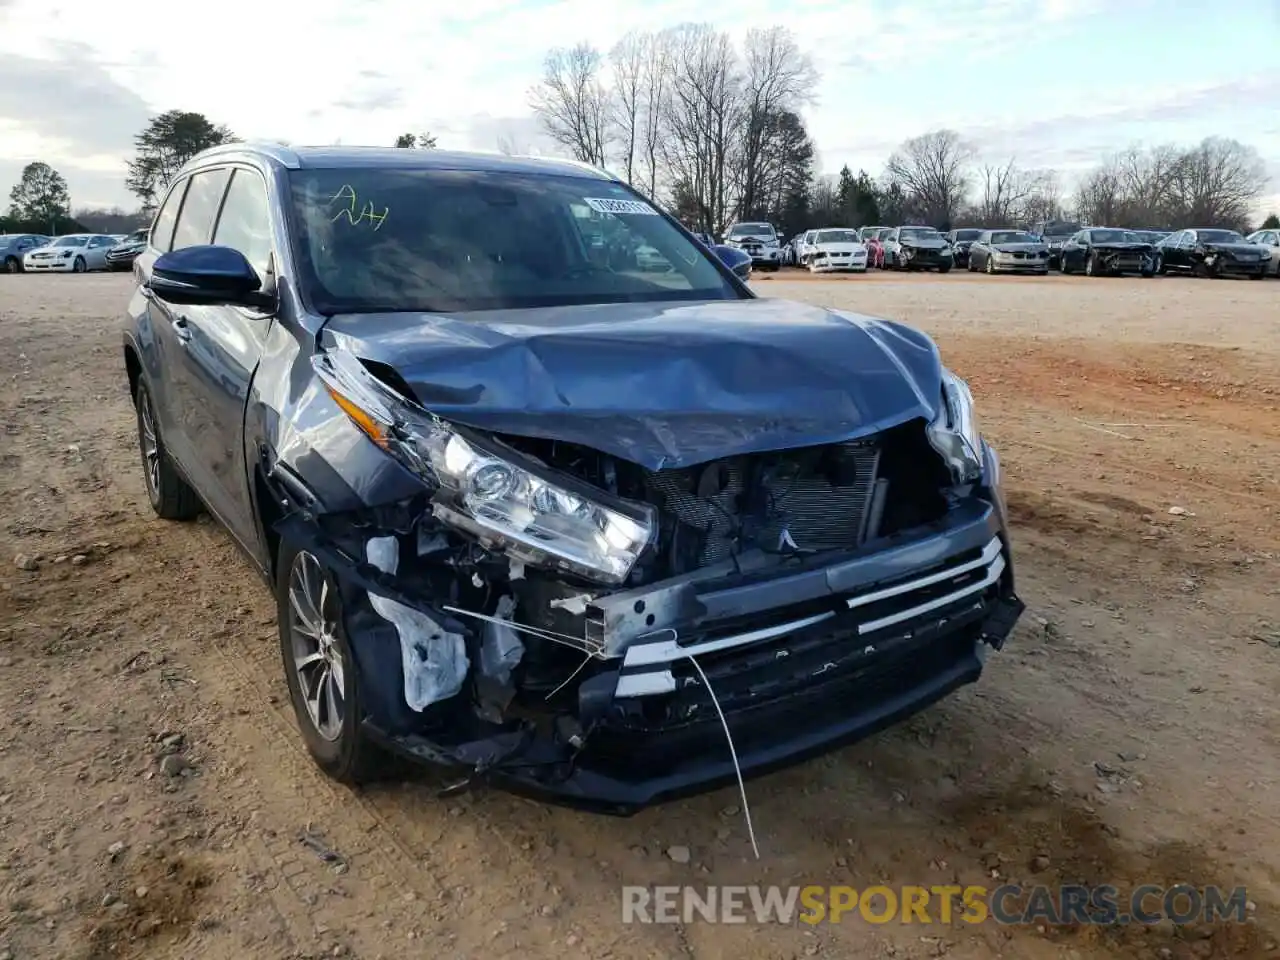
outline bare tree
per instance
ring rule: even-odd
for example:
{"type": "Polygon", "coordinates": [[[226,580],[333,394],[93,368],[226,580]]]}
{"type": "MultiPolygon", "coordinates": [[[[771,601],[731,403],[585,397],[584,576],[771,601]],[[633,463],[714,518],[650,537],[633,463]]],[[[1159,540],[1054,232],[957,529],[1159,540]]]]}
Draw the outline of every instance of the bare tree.
{"type": "Polygon", "coordinates": [[[670,95],[665,102],[660,150],[672,181],[695,200],[699,210],[699,229],[719,234],[727,224],[731,209],[731,163],[742,113],[741,84],[737,60],[728,36],[704,24],[686,24],[667,31],[666,42],[670,44],[670,95]]]}
{"type": "Polygon", "coordinates": [[[650,35],[645,38],[642,81],[643,115],[640,135],[648,184],[648,194],[650,198],[656,197],[658,190],[659,168],[662,158],[661,144],[664,122],[670,101],[673,36],[668,32],[650,35]]]}
{"type": "Polygon", "coordinates": [[[545,59],[543,78],[530,92],[531,106],[549,137],[569,150],[576,159],[599,166],[605,165],[609,115],[608,94],[601,80],[602,62],[599,51],[583,42],[572,48],[552,50],[545,59]]]}
{"type": "Polygon", "coordinates": [[[1109,159],[1092,171],[1081,181],[1075,196],[1075,213],[1077,218],[1083,222],[1096,225],[1120,225],[1125,206],[1124,178],[1114,159],[1109,159]]]}
{"type": "Polygon", "coordinates": [[[769,186],[777,181],[783,158],[779,151],[769,149],[771,136],[782,111],[793,111],[811,100],[818,75],[810,57],[800,49],[791,32],[784,27],[753,29],[748,32],[745,43],[745,66],[742,84],[742,114],[741,141],[737,155],[738,215],[749,218],[759,216],[771,200],[769,186]]]}
{"type": "Polygon", "coordinates": [[[628,183],[633,183],[638,145],[641,133],[647,49],[646,35],[632,32],[625,35],[612,49],[609,56],[613,75],[612,120],[618,131],[618,137],[624,157],[625,176],[628,183]]]}
{"type": "Polygon", "coordinates": [[[1057,172],[1053,170],[1037,170],[1029,173],[1030,190],[1023,202],[1022,217],[1027,226],[1036,222],[1061,219],[1064,215],[1061,183],[1057,172]]]}
{"type": "Polygon", "coordinates": [[[1173,188],[1182,153],[1176,146],[1166,145],[1147,150],[1132,146],[1111,161],[1120,180],[1123,199],[1123,221],[1132,226],[1172,226],[1178,221],[1178,213],[1174,209],[1173,188]]]}
{"type": "Polygon", "coordinates": [[[966,166],[972,155],[972,149],[955,131],[938,130],[907,140],[890,158],[886,166],[886,176],[890,182],[897,185],[923,217],[934,223],[949,222],[966,197],[968,183],[966,166]]]}
{"type": "Polygon", "coordinates": [[[1231,139],[1211,137],[1184,153],[1174,168],[1172,189],[1184,223],[1200,226],[1218,226],[1242,229],[1247,226],[1251,209],[1260,197],[1268,181],[1263,163],[1256,150],[1231,139]]]}
{"type": "Polygon", "coordinates": [[[983,164],[978,173],[981,193],[977,203],[976,214],[980,222],[988,226],[1005,226],[1015,223],[1024,218],[1024,205],[1033,192],[1033,178],[1015,164],[1012,158],[1002,165],[983,164]]]}

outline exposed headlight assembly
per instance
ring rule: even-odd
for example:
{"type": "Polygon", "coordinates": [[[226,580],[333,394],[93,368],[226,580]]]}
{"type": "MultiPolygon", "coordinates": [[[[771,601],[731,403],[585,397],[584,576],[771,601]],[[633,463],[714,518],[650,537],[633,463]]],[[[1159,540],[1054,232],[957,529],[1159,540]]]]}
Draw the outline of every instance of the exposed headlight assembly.
{"type": "Polygon", "coordinates": [[[333,350],[312,357],[313,367],[338,406],[371,440],[432,488],[434,515],[525,562],[612,583],[624,582],[657,529],[654,512],[650,506],[619,500],[606,504],[604,493],[575,489],[573,481],[554,482],[463,435],[444,421],[382,384],[349,351],[333,350]]]}
{"type": "Polygon", "coordinates": [[[975,416],[973,398],[967,383],[946,368],[942,372],[942,402],[935,420],[928,427],[928,436],[932,445],[944,459],[957,483],[972,482],[980,476],[982,467],[981,451],[982,443],[975,416]]]}

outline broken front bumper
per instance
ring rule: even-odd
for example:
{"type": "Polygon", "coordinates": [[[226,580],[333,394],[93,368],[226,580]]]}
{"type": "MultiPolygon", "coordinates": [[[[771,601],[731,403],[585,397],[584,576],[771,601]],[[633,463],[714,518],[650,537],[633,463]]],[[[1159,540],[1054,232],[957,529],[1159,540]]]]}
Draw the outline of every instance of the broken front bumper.
{"type": "MultiPolygon", "coordinates": [[[[900,721],[981,676],[987,648],[1000,649],[1023,608],[1014,591],[1002,502],[995,496],[965,500],[940,521],[832,563],[728,581],[668,581],[596,599],[605,624],[622,634],[642,622],[651,630],[580,685],[576,714],[568,711],[548,723],[432,722],[432,710],[413,714],[404,704],[395,630],[378,617],[347,616],[347,629],[362,678],[367,733],[398,754],[456,770],[464,783],[487,783],[524,795],[605,813],[630,814],[647,805],[709,790],[735,781],[735,769],[716,706],[689,658],[695,656],[727,720],[744,778],[760,775],[852,742],[900,721]]],[[[315,543],[323,561],[354,591],[385,589],[315,543]]]]}

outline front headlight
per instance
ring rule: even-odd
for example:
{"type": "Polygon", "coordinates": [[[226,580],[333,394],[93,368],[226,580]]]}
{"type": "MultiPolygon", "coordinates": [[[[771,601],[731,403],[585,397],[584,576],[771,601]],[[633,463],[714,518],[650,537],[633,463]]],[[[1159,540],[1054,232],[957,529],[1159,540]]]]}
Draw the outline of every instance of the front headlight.
{"type": "Polygon", "coordinates": [[[968,384],[945,367],[942,372],[942,400],[937,417],[928,427],[928,436],[932,445],[946,461],[957,483],[971,482],[980,476],[982,467],[981,450],[981,437],[976,422],[973,399],[968,384]]]}
{"type": "Polygon", "coordinates": [[[444,421],[382,384],[351,353],[335,349],[312,358],[313,368],[339,407],[370,439],[431,487],[434,515],[523,561],[612,583],[624,582],[656,530],[654,511],[650,506],[619,500],[606,506],[604,492],[575,489],[575,481],[554,482],[490,449],[481,441],[468,439],[444,421]]]}

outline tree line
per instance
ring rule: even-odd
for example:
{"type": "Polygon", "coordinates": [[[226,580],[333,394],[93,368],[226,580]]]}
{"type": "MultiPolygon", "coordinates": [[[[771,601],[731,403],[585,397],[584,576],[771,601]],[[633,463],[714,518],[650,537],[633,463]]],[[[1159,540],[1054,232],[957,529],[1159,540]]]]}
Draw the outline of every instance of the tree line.
{"type": "MultiPolygon", "coordinates": [[[[528,98],[542,130],[559,148],[579,160],[610,169],[693,228],[718,235],[734,220],[766,220],[788,235],[816,226],[917,222],[941,227],[1028,225],[1040,220],[1069,218],[1106,225],[1171,229],[1188,225],[1249,229],[1250,212],[1268,184],[1258,151],[1233,139],[1210,137],[1193,146],[1131,147],[1101,160],[1068,196],[1056,170],[1022,168],[1013,157],[998,163],[980,160],[979,146],[952,129],[930,131],[901,143],[877,175],[844,167],[837,175],[820,175],[815,171],[816,149],[802,116],[820,79],[813,61],[784,26],[750,30],[740,45],[707,24],[683,24],[659,32],[630,32],[605,53],[588,43],[550,50],[528,98]]],[[[127,232],[148,222],[161,195],[181,166],[204,148],[238,140],[230,129],[196,112],[171,110],[152,118],[134,138],[135,155],[127,164],[126,186],[139,200],[138,211],[78,209],[73,213],[66,179],[44,161],[29,163],[11,192],[8,217],[0,217],[0,232],[127,232]]],[[[409,132],[394,139],[398,148],[431,149],[438,145],[433,134],[409,132]]],[[[516,152],[513,144],[499,142],[500,150],[516,152]]]]}
{"type": "Polygon", "coordinates": [[[894,151],[877,177],[843,168],[837,176],[814,175],[814,145],[800,116],[819,80],[813,61],[785,27],[751,30],[738,48],[727,34],[704,24],[685,24],[662,31],[630,33],[605,53],[588,43],[550,50],[528,100],[546,136],[579,160],[608,168],[671,210],[693,229],[719,233],[733,220],[768,220],[788,234],[813,226],[916,222],[942,227],[1028,225],[1037,221],[1073,217],[1090,223],[1170,229],[1188,224],[1248,229],[1251,210],[1268,184],[1263,162],[1254,148],[1216,136],[1193,146],[1134,147],[1103,159],[1068,197],[1056,170],[1022,168],[1013,157],[1000,163],[979,162],[980,148],[957,132],[941,128],[907,140],[894,151]]]}

